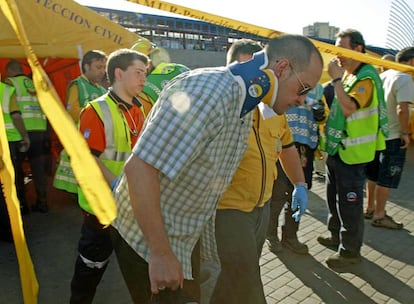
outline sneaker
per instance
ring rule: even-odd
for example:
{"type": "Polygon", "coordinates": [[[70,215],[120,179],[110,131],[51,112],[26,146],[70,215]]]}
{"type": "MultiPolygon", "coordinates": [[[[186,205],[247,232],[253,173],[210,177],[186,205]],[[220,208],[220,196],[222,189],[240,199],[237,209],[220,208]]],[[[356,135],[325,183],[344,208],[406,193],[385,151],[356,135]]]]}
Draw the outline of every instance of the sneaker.
{"type": "Polygon", "coordinates": [[[277,236],[268,236],[266,242],[269,249],[272,253],[276,254],[280,253],[283,249],[282,245],[277,236]]]}
{"type": "Polygon", "coordinates": [[[364,218],[367,219],[372,219],[374,214],[374,210],[366,210],[364,213],[364,218]]]}
{"type": "Polygon", "coordinates": [[[403,224],[399,222],[396,222],[391,216],[385,215],[383,218],[373,219],[372,218],[371,225],[377,227],[381,227],[391,229],[396,229],[400,230],[403,229],[403,224]]]}
{"type": "Polygon", "coordinates": [[[319,236],[317,239],[318,242],[322,245],[328,248],[336,251],[337,249],[338,251],[339,243],[340,243],[338,239],[330,237],[327,237],[319,236]]]}
{"type": "Polygon", "coordinates": [[[335,253],[335,254],[329,257],[326,261],[328,267],[333,268],[341,268],[361,263],[362,260],[360,256],[351,257],[347,257],[343,256],[338,253],[335,253]]]}
{"type": "Polygon", "coordinates": [[[302,255],[308,254],[308,247],[306,244],[299,242],[297,238],[288,238],[284,239],[282,238],[281,244],[285,247],[297,254],[304,254],[302,255]]]}
{"type": "Polygon", "coordinates": [[[48,213],[48,207],[46,203],[44,202],[36,202],[36,204],[34,204],[31,208],[31,209],[33,212],[48,213]]]}

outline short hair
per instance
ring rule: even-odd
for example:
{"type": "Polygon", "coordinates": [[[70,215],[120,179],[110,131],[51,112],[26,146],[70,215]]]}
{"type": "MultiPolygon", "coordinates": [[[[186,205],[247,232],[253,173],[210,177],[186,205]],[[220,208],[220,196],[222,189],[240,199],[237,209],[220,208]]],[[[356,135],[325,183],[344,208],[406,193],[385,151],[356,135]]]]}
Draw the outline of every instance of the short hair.
{"type": "Polygon", "coordinates": [[[399,51],[396,55],[396,61],[400,63],[406,62],[413,58],[414,58],[414,47],[407,47],[399,51]]]}
{"type": "Polygon", "coordinates": [[[265,47],[268,56],[269,62],[271,62],[286,58],[294,67],[296,71],[304,71],[309,64],[311,60],[312,55],[316,55],[319,59],[322,65],[323,63],[323,59],[321,54],[314,44],[307,37],[300,35],[285,34],[274,38],[270,39],[265,47]]]}
{"type": "Polygon", "coordinates": [[[384,54],[381,58],[381,59],[391,61],[395,61],[395,56],[391,54],[384,54]]]}
{"type": "Polygon", "coordinates": [[[226,58],[226,63],[229,64],[235,61],[236,61],[240,54],[248,54],[250,55],[263,49],[259,42],[255,41],[251,39],[244,38],[236,41],[232,44],[227,53],[226,58]]]}
{"type": "Polygon", "coordinates": [[[7,73],[12,72],[13,76],[14,75],[22,74],[23,72],[22,63],[14,59],[12,59],[7,63],[6,68],[7,73]]]}
{"type": "Polygon", "coordinates": [[[86,52],[83,57],[81,63],[82,74],[83,73],[85,73],[85,69],[84,67],[86,64],[91,65],[91,63],[95,60],[99,60],[106,59],[107,57],[106,53],[102,52],[104,51],[96,50],[91,50],[87,52],[86,52]]]}
{"type": "Polygon", "coordinates": [[[354,49],[359,45],[363,46],[362,47],[362,53],[364,53],[366,52],[365,47],[366,49],[365,41],[361,33],[358,31],[354,29],[347,29],[340,32],[335,36],[338,38],[345,38],[349,36],[352,49],[354,49]]]}
{"type": "Polygon", "coordinates": [[[144,54],[127,48],[123,48],[115,51],[110,54],[108,58],[106,70],[107,75],[110,85],[114,84],[115,78],[115,68],[119,68],[124,71],[131,65],[134,60],[138,60],[143,62],[148,67],[149,62],[148,56],[144,54]]]}

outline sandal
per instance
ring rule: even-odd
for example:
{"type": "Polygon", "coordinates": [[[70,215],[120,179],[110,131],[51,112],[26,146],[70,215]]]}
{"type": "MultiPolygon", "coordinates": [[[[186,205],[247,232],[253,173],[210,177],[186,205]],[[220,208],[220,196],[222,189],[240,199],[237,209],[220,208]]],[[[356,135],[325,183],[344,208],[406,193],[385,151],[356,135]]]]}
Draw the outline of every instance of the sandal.
{"type": "Polygon", "coordinates": [[[385,215],[383,218],[373,219],[371,223],[371,225],[377,227],[381,227],[391,229],[396,229],[400,230],[403,229],[403,224],[399,222],[396,222],[391,216],[385,215]]]}
{"type": "Polygon", "coordinates": [[[374,210],[366,210],[364,213],[364,218],[367,219],[372,219],[374,214],[374,210]]]}

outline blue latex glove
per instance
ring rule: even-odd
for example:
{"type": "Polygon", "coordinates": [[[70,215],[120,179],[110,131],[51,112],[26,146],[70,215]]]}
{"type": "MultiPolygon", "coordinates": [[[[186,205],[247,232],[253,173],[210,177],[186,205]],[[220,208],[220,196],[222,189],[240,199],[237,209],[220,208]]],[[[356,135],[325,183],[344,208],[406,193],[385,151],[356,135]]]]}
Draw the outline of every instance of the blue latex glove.
{"type": "Polygon", "coordinates": [[[115,176],[115,178],[111,183],[110,187],[112,191],[113,191],[117,184],[119,179],[118,175],[116,178],[115,176]]]}
{"type": "Polygon", "coordinates": [[[292,193],[292,200],[291,207],[292,211],[296,211],[292,216],[292,218],[294,218],[296,222],[300,222],[301,217],[305,212],[307,208],[308,198],[307,193],[307,189],[306,184],[298,184],[297,186],[296,184],[292,193]]]}

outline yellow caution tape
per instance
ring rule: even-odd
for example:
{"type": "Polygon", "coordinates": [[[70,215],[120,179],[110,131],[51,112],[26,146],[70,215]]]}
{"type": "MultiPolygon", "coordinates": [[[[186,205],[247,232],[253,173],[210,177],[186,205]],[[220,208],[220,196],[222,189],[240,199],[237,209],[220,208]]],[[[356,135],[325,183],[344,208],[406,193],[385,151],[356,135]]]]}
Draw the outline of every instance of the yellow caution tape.
{"type": "MultiPolygon", "coordinates": [[[[149,7],[181,15],[188,18],[195,18],[210,23],[259,36],[265,38],[273,38],[285,34],[282,32],[262,27],[236,20],[212,14],[202,11],[162,1],[152,0],[128,0],[128,1],[149,7]]],[[[311,39],[314,44],[320,51],[320,52],[330,54],[334,56],[341,56],[353,59],[362,62],[414,74],[414,67],[390,61],[384,60],[380,58],[346,49],[342,48],[326,43],[317,40],[311,39]]]]}
{"type": "Polygon", "coordinates": [[[13,165],[11,160],[7,137],[5,130],[3,112],[0,110],[0,158],[3,166],[0,170],[0,179],[3,186],[3,191],[9,215],[16,252],[19,264],[19,270],[21,281],[24,303],[29,304],[33,304],[37,303],[38,288],[38,284],[30,254],[26,243],[20,211],[20,204],[17,195],[15,185],[15,174],[13,165]]]}
{"type": "MultiPolygon", "coordinates": [[[[102,224],[107,225],[111,223],[116,216],[116,205],[109,188],[99,168],[86,143],[73,123],[69,115],[65,110],[54,88],[45,72],[41,66],[28,40],[15,0],[0,0],[0,7],[9,22],[25,51],[27,59],[32,70],[34,83],[40,104],[50,123],[61,140],[64,147],[71,157],[71,164],[77,179],[90,205],[102,224]]],[[[0,176],[5,188],[5,194],[7,206],[9,212],[19,265],[20,276],[22,285],[24,303],[37,303],[38,285],[33,266],[25,239],[14,182],[14,171],[11,163],[3,117],[0,117],[0,124],[1,156],[4,163],[4,168],[0,170],[0,176]]]]}

